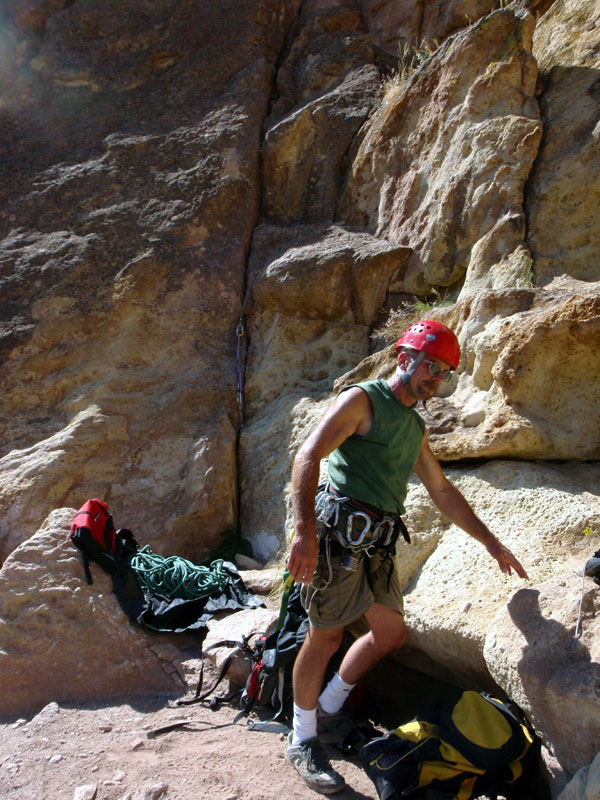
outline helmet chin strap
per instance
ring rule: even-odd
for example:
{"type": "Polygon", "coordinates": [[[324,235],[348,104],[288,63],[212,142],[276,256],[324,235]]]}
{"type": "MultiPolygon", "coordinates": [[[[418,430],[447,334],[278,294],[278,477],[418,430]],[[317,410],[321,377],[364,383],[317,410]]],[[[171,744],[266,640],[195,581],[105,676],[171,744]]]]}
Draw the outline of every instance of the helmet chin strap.
{"type": "Polygon", "coordinates": [[[411,396],[418,400],[418,396],[413,391],[410,385],[410,379],[418,367],[425,355],[424,351],[420,351],[415,357],[411,359],[411,363],[409,369],[405,371],[400,369],[400,364],[396,368],[396,372],[400,377],[404,385],[411,396]]]}

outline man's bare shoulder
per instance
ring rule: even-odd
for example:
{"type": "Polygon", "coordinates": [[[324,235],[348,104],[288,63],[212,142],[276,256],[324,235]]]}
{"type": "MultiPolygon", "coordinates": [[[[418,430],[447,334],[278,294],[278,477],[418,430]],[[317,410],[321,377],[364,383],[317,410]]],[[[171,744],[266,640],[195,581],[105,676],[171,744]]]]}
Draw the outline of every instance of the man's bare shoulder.
{"type": "Polygon", "coordinates": [[[372,425],[373,413],[371,402],[366,391],[359,386],[352,386],[347,389],[342,390],[331,407],[333,414],[342,414],[352,418],[355,422],[357,429],[353,432],[364,435],[372,425]]]}
{"type": "Polygon", "coordinates": [[[353,405],[370,405],[370,401],[367,393],[360,385],[353,385],[340,391],[335,400],[333,405],[339,406],[348,404],[353,405]]]}

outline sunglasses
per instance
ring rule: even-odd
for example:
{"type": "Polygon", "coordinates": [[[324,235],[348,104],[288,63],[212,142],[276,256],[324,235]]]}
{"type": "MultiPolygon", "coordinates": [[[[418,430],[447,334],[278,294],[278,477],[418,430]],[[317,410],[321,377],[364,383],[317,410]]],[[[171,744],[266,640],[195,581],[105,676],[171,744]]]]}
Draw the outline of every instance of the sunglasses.
{"type": "Polygon", "coordinates": [[[431,361],[427,359],[423,358],[422,363],[428,364],[429,373],[434,376],[441,374],[442,380],[447,383],[451,380],[453,369],[445,369],[436,362],[431,361]]]}

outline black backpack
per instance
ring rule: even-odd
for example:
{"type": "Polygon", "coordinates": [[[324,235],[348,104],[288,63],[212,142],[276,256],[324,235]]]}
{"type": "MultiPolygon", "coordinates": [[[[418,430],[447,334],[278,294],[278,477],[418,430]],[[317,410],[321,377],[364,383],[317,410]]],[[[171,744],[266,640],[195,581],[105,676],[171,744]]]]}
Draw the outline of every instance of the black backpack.
{"type": "Polygon", "coordinates": [[[277,728],[273,723],[279,722],[289,727],[292,714],[292,673],[294,661],[308,631],[308,619],[300,600],[300,585],[293,585],[290,579],[284,580],[283,593],[279,618],[275,630],[268,634],[258,633],[245,637],[241,641],[223,640],[216,642],[203,652],[220,647],[234,648],[222,665],[219,675],[211,688],[203,692],[203,668],[201,670],[194,698],[178,700],[177,705],[188,705],[210,699],[213,706],[239,698],[240,710],[233,722],[260,709],[268,720],[250,719],[247,726],[256,730],[268,730],[277,728]],[[252,660],[252,668],[244,687],[234,690],[228,695],[218,698],[214,692],[226,676],[234,658],[240,651],[252,660]]]}
{"type": "MultiPolygon", "coordinates": [[[[242,693],[240,704],[247,716],[256,705],[266,707],[274,714],[269,721],[280,720],[290,722],[292,705],[292,672],[295,659],[306,636],[308,628],[308,619],[300,601],[300,584],[294,586],[286,600],[287,606],[280,625],[271,634],[261,636],[255,646],[252,655],[253,667],[242,693]]],[[[255,727],[261,723],[253,723],[255,727]]]]}

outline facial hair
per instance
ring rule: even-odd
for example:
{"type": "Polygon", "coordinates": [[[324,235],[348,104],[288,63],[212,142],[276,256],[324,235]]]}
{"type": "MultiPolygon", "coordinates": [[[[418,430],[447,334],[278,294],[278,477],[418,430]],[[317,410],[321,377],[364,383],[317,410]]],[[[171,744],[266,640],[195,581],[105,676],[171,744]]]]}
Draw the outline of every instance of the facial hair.
{"type": "Polygon", "coordinates": [[[437,394],[439,388],[439,384],[437,381],[423,380],[415,387],[415,393],[418,398],[423,401],[427,401],[437,394]]]}

